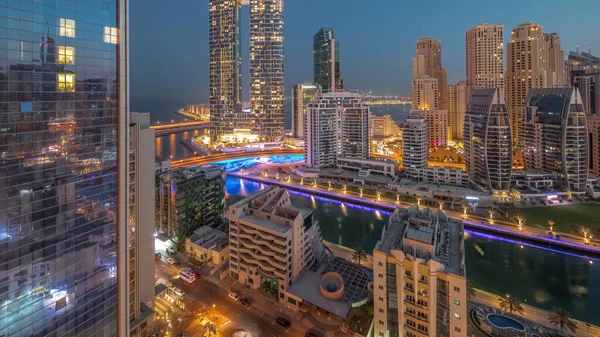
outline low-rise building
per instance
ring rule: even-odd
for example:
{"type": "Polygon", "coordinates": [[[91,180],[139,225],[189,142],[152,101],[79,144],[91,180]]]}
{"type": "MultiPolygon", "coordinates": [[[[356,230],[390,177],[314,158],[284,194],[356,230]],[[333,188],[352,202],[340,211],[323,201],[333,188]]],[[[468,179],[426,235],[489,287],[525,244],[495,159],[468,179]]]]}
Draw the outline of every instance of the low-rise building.
{"type": "Polygon", "coordinates": [[[370,128],[371,138],[381,139],[395,135],[399,134],[400,130],[397,123],[392,119],[391,115],[377,115],[371,114],[370,118],[371,120],[370,128]]]}
{"type": "Polygon", "coordinates": [[[229,245],[230,249],[229,270],[230,275],[233,279],[254,289],[262,287],[276,293],[278,297],[282,301],[286,299],[286,293],[293,280],[305,269],[315,266],[320,260],[324,250],[319,225],[311,209],[298,208],[292,205],[290,197],[286,189],[271,186],[243,199],[229,206],[227,213],[227,218],[229,222],[229,245]]]}
{"type": "Polygon", "coordinates": [[[405,212],[399,208],[391,215],[389,221],[373,251],[373,259],[374,337],[397,336],[412,336],[416,337],[441,336],[459,337],[467,335],[467,292],[465,267],[463,226],[461,222],[452,221],[442,210],[433,211],[427,208],[420,210],[418,205],[414,205],[405,212]]]}
{"type": "Polygon", "coordinates": [[[358,171],[358,176],[367,176],[371,174],[377,174],[387,176],[396,176],[396,165],[393,161],[389,160],[381,159],[365,159],[353,158],[339,157],[337,160],[337,167],[341,169],[345,169],[349,170],[358,171]]]}
{"type": "Polygon", "coordinates": [[[208,226],[202,226],[194,231],[191,237],[186,240],[186,251],[188,255],[202,262],[211,263],[215,265],[220,265],[227,262],[229,258],[229,241],[227,233],[208,226]]]}
{"type": "Polygon", "coordinates": [[[444,168],[436,166],[434,167],[429,167],[418,169],[416,172],[416,180],[431,183],[438,184],[459,186],[466,187],[469,185],[469,179],[468,174],[465,170],[450,168],[444,168]]]}

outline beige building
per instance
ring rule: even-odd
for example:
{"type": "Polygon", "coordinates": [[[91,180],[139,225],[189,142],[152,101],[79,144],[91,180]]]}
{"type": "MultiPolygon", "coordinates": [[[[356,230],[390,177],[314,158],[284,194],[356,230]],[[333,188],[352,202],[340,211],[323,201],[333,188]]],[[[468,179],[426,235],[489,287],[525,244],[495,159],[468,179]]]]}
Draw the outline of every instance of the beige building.
{"type": "Polygon", "coordinates": [[[149,183],[155,179],[155,139],[154,130],[150,129],[150,113],[130,113],[129,139],[128,204],[127,238],[128,248],[128,296],[123,296],[127,301],[130,336],[149,336],[148,326],[154,315],[154,251],[154,216],[155,187],[149,183]]]}
{"type": "Polygon", "coordinates": [[[427,109],[425,110],[412,110],[410,114],[416,114],[426,121],[427,125],[427,130],[429,147],[442,147],[447,145],[448,139],[448,112],[445,110],[427,109]]]}
{"type": "Polygon", "coordinates": [[[376,137],[383,138],[388,137],[399,134],[400,130],[396,122],[392,119],[391,115],[386,115],[380,116],[372,114],[370,118],[371,122],[370,127],[371,137],[376,137]]]}
{"type": "Polygon", "coordinates": [[[548,51],[548,65],[549,69],[553,72],[553,86],[561,86],[570,85],[570,82],[567,82],[567,77],[565,71],[564,63],[565,59],[564,52],[561,48],[561,41],[559,36],[555,33],[548,34],[544,34],[544,38],[547,45],[548,51]]]}
{"type": "Polygon", "coordinates": [[[588,114],[586,117],[587,121],[587,126],[589,138],[588,151],[588,156],[589,172],[596,175],[600,175],[600,115],[592,115],[588,114]]]}
{"type": "Polygon", "coordinates": [[[441,210],[420,209],[417,204],[404,211],[399,208],[390,216],[389,223],[373,251],[373,261],[374,337],[399,336],[422,337],[437,336],[463,337],[467,335],[467,293],[464,250],[463,223],[453,221],[441,210]]]}
{"type": "Polygon", "coordinates": [[[549,56],[549,46],[545,36],[541,25],[534,23],[523,23],[511,31],[511,39],[507,46],[507,71],[505,77],[506,96],[511,114],[511,128],[513,135],[513,145],[518,148],[521,144],[520,140],[525,102],[529,89],[534,88],[548,88],[554,86],[553,73],[550,67],[549,56]]]}
{"type": "Polygon", "coordinates": [[[480,24],[466,31],[466,80],[469,88],[504,88],[504,25],[480,24]]]}
{"type": "Polygon", "coordinates": [[[436,109],[439,105],[439,99],[438,80],[432,77],[425,75],[418,75],[415,77],[413,77],[412,84],[412,107],[414,110],[423,109],[436,109]]]}
{"type": "Polygon", "coordinates": [[[204,226],[195,230],[190,238],[186,239],[186,251],[188,255],[199,261],[204,262],[218,266],[228,261],[229,257],[228,234],[208,226],[204,226]]]}
{"type": "Polygon", "coordinates": [[[313,266],[319,261],[324,249],[321,239],[321,235],[318,223],[313,214],[313,210],[295,207],[291,203],[290,197],[286,189],[271,186],[262,190],[231,205],[227,211],[227,218],[229,222],[229,247],[230,251],[229,266],[230,276],[235,280],[256,289],[266,283],[273,292],[277,293],[280,300],[284,300],[289,287],[302,271],[313,266]]]}
{"type": "Polygon", "coordinates": [[[423,37],[416,42],[416,56],[413,60],[413,80],[420,77],[426,76],[434,78],[437,80],[437,105],[433,106],[430,105],[430,108],[442,109],[447,110],[447,75],[446,70],[442,68],[441,41],[433,38],[434,37],[423,37]]]}
{"type": "Polygon", "coordinates": [[[464,121],[467,108],[468,93],[467,86],[467,82],[463,81],[459,81],[456,85],[452,85],[448,86],[448,119],[449,123],[448,132],[448,139],[455,141],[462,140],[463,136],[464,121]]]}

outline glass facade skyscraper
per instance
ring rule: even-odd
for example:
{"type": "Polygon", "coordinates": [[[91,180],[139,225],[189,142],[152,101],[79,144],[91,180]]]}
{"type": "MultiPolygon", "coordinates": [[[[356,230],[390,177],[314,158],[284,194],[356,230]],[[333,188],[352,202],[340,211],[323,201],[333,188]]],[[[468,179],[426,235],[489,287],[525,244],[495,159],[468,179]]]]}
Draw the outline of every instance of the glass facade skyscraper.
{"type": "Polygon", "coordinates": [[[118,161],[127,161],[127,155],[117,156],[127,150],[127,50],[127,0],[30,1],[8,0],[0,3],[0,336],[115,336],[120,323],[117,316],[119,299],[117,278],[126,282],[125,274],[117,274],[117,244],[117,223],[125,214],[126,198],[118,198],[118,184],[125,186],[117,177],[126,177],[117,168],[127,169],[118,161]]]}
{"type": "Polygon", "coordinates": [[[284,127],[284,71],[283,0],[250,0],[250,97],[252,111],[259,114],[259,123],[260,133],[270,139],[281,138],[284,127]]]}
{"type": "Polygon", "coordinates": [[[241,0],[210,0],[209,5],[209,50],[210,58],[209,62],[210,72],[210,133],[213,140],[227,134],[231,134],[237,126],[237,117],[241,110],[241,63],[240,40],[241,0]]]}
{"type": "Polygon", "coordinates": [[[329,27],[323,27],[313,36],[313,56],[314,78],[314,83],[320,86],[323,93],[335,91],[338,86],[342,86],[340,74],[339,43],[336,41],[333,29],[329,27]]]}

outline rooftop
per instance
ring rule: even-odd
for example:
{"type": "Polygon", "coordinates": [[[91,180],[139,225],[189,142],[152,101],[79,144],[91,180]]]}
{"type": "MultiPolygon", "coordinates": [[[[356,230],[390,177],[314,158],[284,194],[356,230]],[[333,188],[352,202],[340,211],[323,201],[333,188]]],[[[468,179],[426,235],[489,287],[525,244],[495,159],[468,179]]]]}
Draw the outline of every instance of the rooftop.
{"type": "Polygon", "coordinates": [[[199,175],[205,175],[207,179],[213,179],[221,175],[221,168],[218,166],[197,166],[195,167],[190,167],[172,170],[169,173],[172,180],[177,181],[189,179],[195,177],[199,175]]]}
{"type": "Polygon", "coordinates": [[[358,306],[366,302],[370,294],[370,285],[372,278],[368,272],[362,267],[352,262],[339,258],[333,258],[333,261],[325,261],[314,270],[307,269],[301,273],[288,289],[290,293],[341,318],[345,318],[350,310],[353,306],[358,306]],[[322,295],[320,289],[322,276],[330,272],[338,273],[342,277],[344,284],[344,295],[340,300],[328,299],[322,295]]]}
{"type": "Polygon", "coordinates": [[[443,211],[438,209],[434,211],[428,208],[420,209],[417,204],[405,210],[398,207],[390,217],[389,222],[382,232],[382,238],[374,249],[390,255],[392,250],[402,250],[404,254],[423,259],[427,261],[431,259],[444,265],[447,272],[459,275],[464,275],[463,254],[463,227],[462,222],[452,221],[443,211]]]}
{"type": "Polygon", "coordinates": [[[359,176],[357,171],[353,171],[341,169],[331,168],[327,168],[322,170],[319,174],[320,176],[333,177],[345,178],[350,179],[356,179],[363,180],[367,182],[373,182],[381,184],[385,184],[390,183],[393,179],[388,176],[379,175],[375,174],[370,174],[367,176],[359,176]]]}
{"type": "Polygon", "coordinates": [[[208,226],[202,226],[194,231],[192,235],[189,239],[193,243],[206,249],[212,249],[215,251],[220,252],[228,246],[228,235],[223,232],[208,226]]]}
{"type": "Polygon", "coordinates": [[[450,185],[430,183],[419,181],[404,177],[404,178],[393,184],[403,188],[407,188],[415,190],[444,192],[456,194],[462,194],[466,196],[488,196],[488,194],[478,190],[466,187],[450,185]]]}

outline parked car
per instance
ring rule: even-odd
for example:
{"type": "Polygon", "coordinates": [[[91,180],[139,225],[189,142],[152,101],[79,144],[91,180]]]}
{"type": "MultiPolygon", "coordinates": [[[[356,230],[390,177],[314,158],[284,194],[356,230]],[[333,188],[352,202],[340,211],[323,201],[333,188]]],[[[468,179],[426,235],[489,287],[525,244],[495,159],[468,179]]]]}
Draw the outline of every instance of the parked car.
{"type": "Polygon", "coordinates": [[[175,288],[174,292],[178,295],[178,296],[183,297],[185,293],[182,289],[178,288],[175,288]]]}
{"type": "Polygon", "coordinates": [[[246,298],[242,298],[239,300],[242,305],[247,308],[251,306],[251,302],[250,299],[246,298]]]}
{"type": "Polygon", "coordinates": [[[279,317],[276,319],[276,323],[283,327],[288,331],[291,326],[291,322],[285,318],[281,317],[279,317]]]}
{"type": "Polygon", "coordinates": [[[169,264],[174,265],[176,262],[176,260],[172,258],[168,258],[167,261],[169,264]]]}
{"type": "Polygon", "coordinates": [[[229,298],[234,300],[237,301],[240,299],[239,293],[238,295],[236,292],[230,292],[228,295],[229,298]]]}

